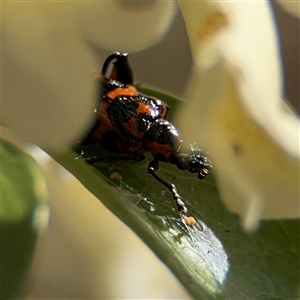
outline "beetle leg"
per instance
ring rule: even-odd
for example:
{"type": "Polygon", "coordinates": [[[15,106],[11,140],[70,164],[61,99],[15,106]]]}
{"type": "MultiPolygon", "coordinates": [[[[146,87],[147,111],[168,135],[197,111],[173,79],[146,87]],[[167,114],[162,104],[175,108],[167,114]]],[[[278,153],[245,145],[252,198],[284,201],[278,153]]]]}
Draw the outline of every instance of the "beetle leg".
{"type": "Polygon", "coordinates": [[[150,162],[148,166],[148,172],[158,181],[166,187],[167,187],[172,194],[173,198],[176,202],[177,208],[180,213],[182,216],[186,216],[187,210],[186,206],[183,200],[179,194],[175,185],[166,181],[158,176],[155,172],[157,171],[159,166],[157,160],[154,160],[150,162]]]}
{"type": "Polygon", "coordinates": [[[85,158],[84,161],[89,164],[92,165],[96,164],[100,162],[106,162],[117,161],[130,160],[137,161],[141,161],[145,159],[145,155],[142,153],[134,153],[134,154],[126,156],[106,157],[92,156],[94,157],[85,158]]]}

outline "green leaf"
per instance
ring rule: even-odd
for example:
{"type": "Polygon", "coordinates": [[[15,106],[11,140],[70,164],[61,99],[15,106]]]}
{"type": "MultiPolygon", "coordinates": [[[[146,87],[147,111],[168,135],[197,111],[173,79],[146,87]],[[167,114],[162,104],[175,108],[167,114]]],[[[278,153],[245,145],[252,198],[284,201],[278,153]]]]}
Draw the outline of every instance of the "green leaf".
{"type": "MultiPolygon", "coordinates": [[[[50,153],[54,158],[78,178],[84,186],[101,200],[105,205],[137,234],[173,272],[195,299],[294,299],[299,297],[300,262],[299,257],[300,252],[299,233],[300,225],[299,220],[264,221],[257,233],[247,234],[241,228],[238,218],[226,210],[219,196],[213,173],[202,181],[198,180],[195,175],[179,170],[173,165],[161,163],[158,173],[164,179],[174,183],[185,200],[190,214],[196,218],[197,224],[193,227],[187,227],[180,218],[171,195],[166,189],[147,173],[147,166],[152,156],[147,154],[145,162],[124,162],[102,163],[92,167],[85,164],[81,156],[71,151],[67,151],[62,154],[50,153]]],[[[113,155],[95,145],[79,147],[78,151],[83,150],[85,157],[96,155],[105,157],[113,155]]],[[[160,94],[161,98],[167,102],[171,101],[172,110],[178,105],[179,101],[164,94],[160,94]]]]}
{"type": "Polygon", "coordinates": [[[1,299],[13,299],[17,297],[24,285],[31,264],[36,242],[38,237],[38,230],[42,228],[46,225],[48,214],[48,208],[45,202],[46,197],[45,184],[42,174],[34,160],[28,155],[7,141],[1,140],[0,145],[1,170],[0,175],[1,203],[0,212],[0,249],[1,271],[0,280],[1,284],[0,293],[1,299]]]}

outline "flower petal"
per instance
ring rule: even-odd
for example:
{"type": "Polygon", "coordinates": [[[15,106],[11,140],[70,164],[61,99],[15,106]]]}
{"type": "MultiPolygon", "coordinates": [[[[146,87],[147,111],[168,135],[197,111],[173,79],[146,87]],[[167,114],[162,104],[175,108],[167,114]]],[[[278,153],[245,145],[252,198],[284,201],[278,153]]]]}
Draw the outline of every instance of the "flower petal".
{"type": "Polygon", "coordinates": [[[175,1],[120,1],[104,1],[102,2],[94,2],[87,5],[83,2],[82,7],[84,14],[80,14],[80,19],[81,30],[88,41],[91,41],[99,47],[112,51],[117,51],[130,52],[143,50],[159,42],[165,35],[168,31],[172,23],[177,11],[177,7],[175,1]]]}
{"type": "Polygon", "coordinates": [[[120,50],[139,50],[150,46],[159,41],[167,31],[176,13],[176,7],[174,2],[163,3],[159,1],[142,5],[142,1],[129,4],[125,1],[75,2],[58,1],[54,2],[44,1],[18,1],[2,3],[2,109],[1,122],[26,140],[34,142],[44,147],[64,145],[72,143],[80,137],[93,120],[93,110],[96,105],[97,98],[92,81],[94,70],[98,71],[105,57],[99,53],[98,49],[120,50]],[[97,54],[92,46],[97,46],[97,54]]]}
{"type": "Polygon", "coordinates": [[[271,14],[267,2],[179,2],[186,23],[195,62],[195,68],[191,77],[187,95],[188,102],[186,110],[181,115],[181,127],[190,140],[197,140],[210,154],[216,170],[222,197],[229,209],[244,216],[244,225],[248,230],[256,228],[259,218],[294,218],[300,216],[299,205],[299,121],[283,104],[281,94],[281,70],[278,62],[279,58],[271,14]]]}

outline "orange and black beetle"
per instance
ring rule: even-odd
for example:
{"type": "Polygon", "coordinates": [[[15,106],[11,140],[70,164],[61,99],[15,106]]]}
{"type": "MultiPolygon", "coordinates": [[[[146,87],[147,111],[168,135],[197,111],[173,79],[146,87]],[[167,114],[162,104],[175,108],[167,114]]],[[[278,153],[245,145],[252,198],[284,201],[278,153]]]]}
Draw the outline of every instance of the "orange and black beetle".
{"type": "MultiPolygon", "coordinates": [[[[140,161],[145,158],[143,152],[148,151],[153,155],[153,159],[148,166],[148,172],[157,180],[170,190],[177,205],[178,210],[188,225],[193,225],[195,220],[191,217],[187,217],[187,209],[174,184],[167,182],[161,178],[155,173],[159,167],[159,161],[168,162],[176,165],[181,170],[187,170],[193,173],[197,173],[199,179],[202,179],[208,174],[211,167],[211,162],[202,153],[202,151],[193,145],[190,145],[190,151],[187,153],[182,151],[181,148],[183,142],[180,138],[177,130],[170,122],[165,119],[168,111],[168,106],[162,101],[153,97],[140,93],[133,84],[133,74],[127,58],[127,53],[120,53],[118,52],[109,56],[104,63],[99,82],[100,93],[99,94],[99,104],[98,108],[95,112],[97,115],[97,122],[88,134],[88,138],[94,142],[113,152],[121,154],[127,154],[129,159],[140,161]],[[106,75],[110,69],[110,76],[106,75]]],[[[93,164],[107,159],[99,157],[85,158],[86,163],[93,164]]],[[[124,157],[117,157],[113,160],[124,159],[124,157]]]]}

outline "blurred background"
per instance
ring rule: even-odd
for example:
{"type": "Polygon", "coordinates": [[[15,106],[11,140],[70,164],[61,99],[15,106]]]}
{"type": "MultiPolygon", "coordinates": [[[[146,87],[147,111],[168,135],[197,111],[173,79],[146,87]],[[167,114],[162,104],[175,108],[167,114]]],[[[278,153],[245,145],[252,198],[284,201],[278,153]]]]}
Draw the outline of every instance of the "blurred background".
{"type": "MultiPolygon", "coordinates": [[[[188,299],[189,296],[169,271],[141,241],[119,220],[113,215],[75,179],[66,171],[40,151],[36,150],[32,152],[42,165],[48,184],[50,199],[51,216],[49,230],[42,235],[38,247],[27,290],[21,298],[32,299],[148,299],[188,299]]],[[[130,59],[137,82],[148,83],[180,96],[184,95],[184,89],[192,64],[192,60],[184,23],[179,12],[176,19],[167,36],[157,45],[140,53],[130,54],[130,59]]],[[[281,50],[284,64],[285,88],[285,94],[299,114],[300,109],[299,96],[299,38],[300,28],[299,20],[286,12],[272,1],[279,30],[281,45],[281,50]]]]}

